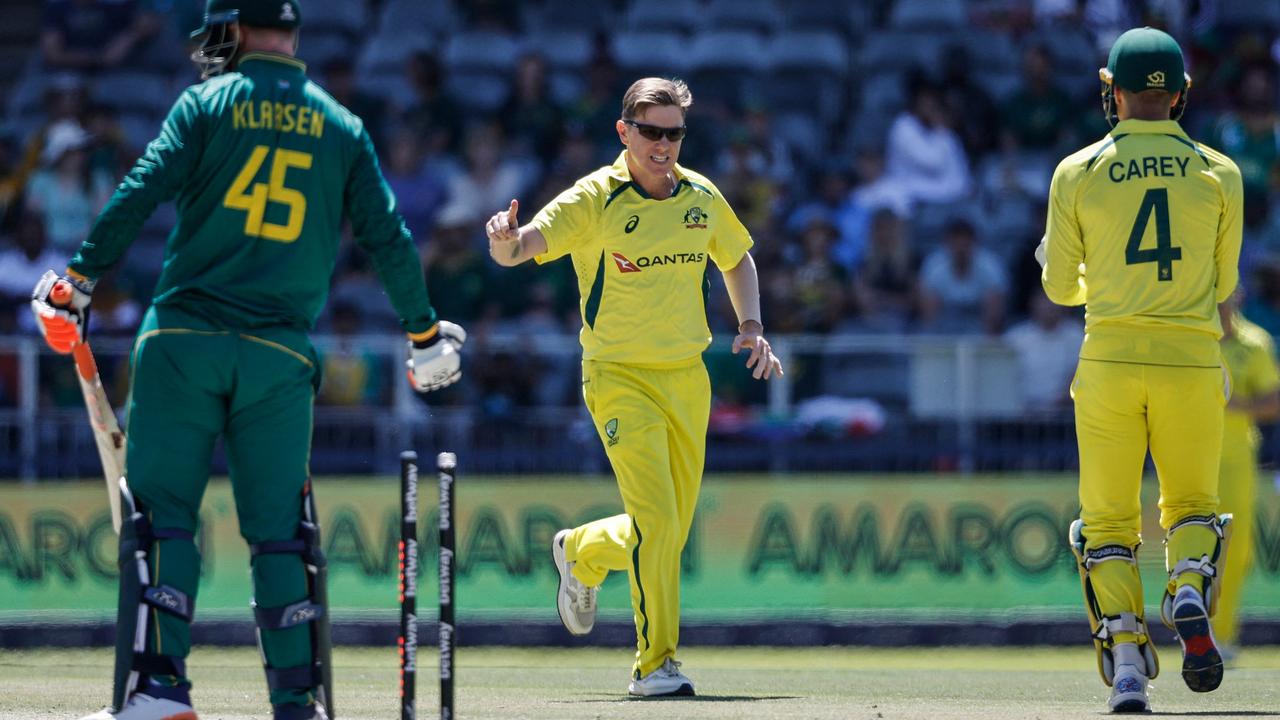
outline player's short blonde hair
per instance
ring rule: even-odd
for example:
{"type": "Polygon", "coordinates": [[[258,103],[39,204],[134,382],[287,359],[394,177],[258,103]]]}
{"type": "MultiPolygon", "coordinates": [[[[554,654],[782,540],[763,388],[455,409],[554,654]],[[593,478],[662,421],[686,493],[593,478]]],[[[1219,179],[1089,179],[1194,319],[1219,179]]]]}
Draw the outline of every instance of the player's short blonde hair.
{"type": "Polygon", "coordinates": [[[622,119],[630,120],[650,106],[677,106],[685,114],[691,106],[693,101],[691,93],[685,82],[675,78],[671,79],[655,77],[648,77],[635,81],[624,94],[622,104],[622,119]]]}

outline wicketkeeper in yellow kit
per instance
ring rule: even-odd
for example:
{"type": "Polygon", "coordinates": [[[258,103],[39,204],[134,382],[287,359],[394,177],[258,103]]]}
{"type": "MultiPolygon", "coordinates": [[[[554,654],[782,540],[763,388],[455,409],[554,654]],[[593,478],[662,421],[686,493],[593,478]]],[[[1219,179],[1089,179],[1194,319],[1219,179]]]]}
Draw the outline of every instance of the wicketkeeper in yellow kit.
{"type": "Polygon", "coordinates": [[[1103,139],[1067,157],[1057,166],[1051,185],[1046,234],[1038,251],[1046,294],[1060,305],[1086,305],[1086,334],[1072,391],[1079,448],[1081,517],[1070,527],[1070,542],[1077,557],[1101,673],[1112,692],[1108,705],[1115,712],[1148,712],[1147,681],[1158,674],[1156,652],[1148,634],[1136,554],[1141,541],[1140,487],[1147,450],[1151,452],[1160,481],[1160,524],[1166,531],[1167,584],[1160,616],[1179,635],[1183,652],[1182,678],[1193,691],[1208,692],[1220,685],[1224,666],[1209,623],[1216,603],[1231,517],[1218,515],[1218,469],[1223,431],[1223,410],[1229,391],[1218,342],[1222,333],[1217,306],[1236,289],[1242,228],[1242,183],[1238,168],[1228,157],[1188,138],[1179,124],[1190,84],[1180,48],[1171,36],[1151,28],[1136,28],[1119,36],[1102,71],[1104,110],[1114,129],[1103,139]]]}
{"type": "Polygon", "coordinates": [[[518,202],[491,217],[486,227],[493,259],[509,267],[533,258],[540,264],[570,254],[578,277],[581,296],[584,398],[617,478],[625,513],[558,532],[553,543],[553,556],[561,578],[556,603],[565,628],[578,636],[592,631],[596,614],[596,591],[609,571],[628,571],[637,633],[637,653],[628,693],[641,696],[692,695],[695,689],[675,660],[679,631],[679,559],[692,522],[702,476],[711,394],[701,354],[712,340],[705,313],[710,261],[720,269],[740,325],[732,351],[750,350],[746,364],[760,380],[783,372],[763,335],[756,266],[748,253],[753,240],[713,182],[677,164],[692,96],[684,82],[648,77],[635,82],[625,94],[616,130],[625,149],[614,163],[577,180],[522,227],[517,222],[518,202]]]}
{"type": "Polygon", "coordinates": [[[1252,560],[1258,459],[1258,449],[1261,439],[1257,421],[1274,421],[1280,414],[1280,369],[1277,365],[1273,338],[1262,328],[1247,320],[1239,311],[1239,292],[1220,307],[1224,334],[1221,343],[1225,364],[1230,371],[1232,392],[1225,414],[1219,485],[1220,512],[1232,514],[1233,539],[1226,553],[1223,578],[1217,612],[1213,619],[1214,634],[1221,647],[1230,648],[1238,643],[1240,595],[1252,560]]]}

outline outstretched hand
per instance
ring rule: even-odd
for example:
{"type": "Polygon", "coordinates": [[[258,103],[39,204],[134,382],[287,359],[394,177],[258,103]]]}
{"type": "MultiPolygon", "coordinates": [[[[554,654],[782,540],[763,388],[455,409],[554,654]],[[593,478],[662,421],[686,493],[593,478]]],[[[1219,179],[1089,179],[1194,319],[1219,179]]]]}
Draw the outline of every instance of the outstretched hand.
{"type": "Polygon", "coordinates": [[[509,208],[505,211],[501,211],[492,216],[486,224],[486,232],[489,242],[490,256],[502,265],[517,258],[520,252],[519,224],[517,218],[519,206],[518,200],[512,199],[509,208]]]}
{"type": "Polygon", "coordinates": [[[781,362],[774,354],[768,341],[764,338],[760,324],[754,321],[747,321],[739,328],[739,333],[734,339],[732,346],[732,351],[736,356],[741,350],[748,349],[750,353],[746,361],[746,367],[753,369],[752,376],[756,379],[769,380],[775,373],[779,376],[784,376],[781,362]]]}

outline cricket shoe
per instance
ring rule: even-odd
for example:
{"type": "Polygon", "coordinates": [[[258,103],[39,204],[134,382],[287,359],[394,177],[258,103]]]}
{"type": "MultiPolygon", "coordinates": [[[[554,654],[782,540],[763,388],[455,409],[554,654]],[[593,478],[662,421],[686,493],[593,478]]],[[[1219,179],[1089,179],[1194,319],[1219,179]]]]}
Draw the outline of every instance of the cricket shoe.
{"type": "Polygon", "coordinates": [[[108,709],[82,718],[81,720],[199,720],[191,705],[167,698],[160,698],[139,692],[132,695],[124,708],[114,714],[108,709]]]}
{"type": "Polygon", "coordinates": [[[1222,681],[1224,672],[1223,658],[1216,644],[1211,625],[1201,594],[1193,587],[1185,585],[1179,588],[1172,602],[1171,617],[1183,651],[1182,677],[1189,688],[1195,692],[1209,692],[1218,688],[1222,681]]]}
{"type": "Polygon", "coordinates": [[[649,697],[695,696],[695,691],[692,681],[679,670],[680,663],[668,657],[661,666],[642,678],[638,677],[638,670],[628,687],[628,691],[631,696],[649,697]]]}
{"type": "Polygon", "coordinates": [[[1137,645],[1132,643],[1120,643],[1113,648],[1113,655],[1116,664],[1112,680],[1112,692],[1108,703],[1112,713],[1140,713],[1151,712],[1147,690],[1148,678],[1145,671],[1145,660],[1137,645]]]}
{"type": "Polygon", "coordinates": [[[559,575],[559,584],[557,592],[557,608],[564,627],[573,635],[586,635],[593,629],[597,611],[596,597],[598,588],[586,586],[573,575],[572,570],[575,563],[566,561],[564,543],[571,530],[563,528],[554,536],[552,550],[553,560],[559,575]]]}

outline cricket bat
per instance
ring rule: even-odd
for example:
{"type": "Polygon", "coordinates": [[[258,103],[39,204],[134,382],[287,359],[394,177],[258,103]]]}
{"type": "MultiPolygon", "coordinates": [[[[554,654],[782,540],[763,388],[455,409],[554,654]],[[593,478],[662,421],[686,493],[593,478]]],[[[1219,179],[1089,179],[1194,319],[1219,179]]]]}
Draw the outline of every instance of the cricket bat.
{"type": "MultiPolygon", "coordinates": [[[[106,483],[113,527],[118,536],[122,521],[121,513],[120,484],[124,476],[125,454],[125,436],[106,397],[94,356],[87,341],[82,340],[72,348],[79,383],[89,416],[106,483]]],[[[72,300],[72,287],[64,281],[58,281],[49,290],[49,301],[56,306],[65,307],[72,300]]]]}
{"type": "Polygon", "coordinates": [[[107,399],[93,354],[88,342],[81,342],[74,347],[72,354],[75,361],[79,383],[89,416],[106,481],[113,528],[119,534],[122,520],[119,482],[124,478],[125,436],[107,399]]]}

